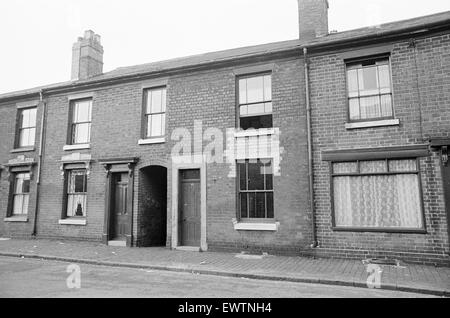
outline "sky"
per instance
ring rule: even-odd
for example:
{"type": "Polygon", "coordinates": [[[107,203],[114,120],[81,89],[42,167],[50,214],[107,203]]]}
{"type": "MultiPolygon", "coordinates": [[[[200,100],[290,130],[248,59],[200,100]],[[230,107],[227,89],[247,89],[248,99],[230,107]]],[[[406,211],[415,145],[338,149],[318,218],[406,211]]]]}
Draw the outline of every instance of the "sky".
{"type": "MultiPolygon", "coordinates": [[[[297,0],[83,0],[0,0],[0,93],[8,92],[70,80],[72,45],[86,30],[91,29],[101,36],[104,49],[104,72],[120,67],[146,63],[196,54],[239,47],[293,39],[298,38],[298,23],[297,0]]],[[[342,31],[450,10],[450,0],[329,0],[329,30],[342,31]]]]}

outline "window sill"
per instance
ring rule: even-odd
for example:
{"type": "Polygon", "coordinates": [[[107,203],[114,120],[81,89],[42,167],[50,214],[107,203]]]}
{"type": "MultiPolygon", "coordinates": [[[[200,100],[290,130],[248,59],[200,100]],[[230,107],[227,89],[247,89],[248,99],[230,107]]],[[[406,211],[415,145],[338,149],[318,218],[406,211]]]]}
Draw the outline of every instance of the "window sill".
{"type": "Polygon", "coordinates": [[[275,129],[273,128],[264,128],[260,129],[254,129],[242,131],[235,132],[234,136],[237,138],[246,137],[259,136],[274,135],[275,133],[275,129]]]}
{"type": "Polygon", "coordinates": [[[28,222],[28,217],[26,216],[13,216],[11,217],[6,218],[5,217],[4,222],[28,222]]]}
{"type": "Polygon", "coordinates": [[[62,219],[57,222],[61,225],[78,225],[82,226],[87,225],[87,220],[85,219],[75,219],[70,218],[66,219],[62,219]]]}
{"type": "Polygon", "coordinates": [[[396,126],[400,125],[400,120],[398,119],[391,119],[387,120],[383,120],[371,121],[352,123],[346,123],[344,127],[348,130],[357,129],[368,128],[381,127],[392,126],[396,126]]]}
{"type": "Polygon", "coordinates": [[[141,139],[138,141],[138,145],[158,144],[159,144],[167,142],[165,137],[161,137],[159,138],[153,138],[145,139],[141,139]]]}
{"type": "Polygon", "coordinates": [[[81,150],[82,149],[91,149],[90,144],[79,144],[75,145],[65,145],[63,148],[64,151],[81,150]]]}
{"type": "Polygon", "coordinates": [[[427,231],[424,229],[409,229],[403,228],[405,229],[397,228],[359,228],[339,227],[333,227],[332,230],[336,232],[353,232],[358,233],[362,232],[381,233],[405,234],[427,234],[427,231]]]}
{"type": "Polygon", "coordinates": [[[10,151],[10,153],[15,153],[30,152],[35,151],[35,148],[33,147],[22,147],[20,148],[16,148],[10,151]]]}
{"type": "Polygon", "coordinates": [[[233,219],[233,222],[234,230],[239,231],[267,231],[274,232],[278,231],[280,224],[279,222],[265,223],[239,222],[235,219],[233,219]]]}

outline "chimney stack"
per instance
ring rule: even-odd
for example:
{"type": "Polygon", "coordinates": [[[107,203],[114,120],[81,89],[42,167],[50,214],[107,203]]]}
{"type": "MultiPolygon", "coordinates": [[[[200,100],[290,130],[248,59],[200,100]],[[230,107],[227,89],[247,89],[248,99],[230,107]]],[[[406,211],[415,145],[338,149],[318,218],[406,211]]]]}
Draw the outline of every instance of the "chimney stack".
{"type": "Polygon", "coordinates": [[[298,0],[299,16],[299,34],[300,40],[311,40],[317,37],[320,37],[328,35],[328,11],[329,5],[328,0],[298,0]]]}
{"type": "Polygon", "coordinates": [[[83,80],[103,73],[103,48],[101,44],[101,37],[93,32],[92,29],[84,32],[84,37],[79,37],[77,42],[73,46],[71,80],[83,80]]]}

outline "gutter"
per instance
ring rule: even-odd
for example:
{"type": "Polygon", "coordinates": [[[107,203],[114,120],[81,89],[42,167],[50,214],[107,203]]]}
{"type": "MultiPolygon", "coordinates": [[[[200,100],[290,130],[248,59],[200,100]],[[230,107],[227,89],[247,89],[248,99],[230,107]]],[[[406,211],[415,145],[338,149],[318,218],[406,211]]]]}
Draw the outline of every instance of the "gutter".
{"type": "Polygon", "coordinates": [[[311,110],[310,96],[309,83],[309,69],[307,53],[308,55],[308,49],[303,47],[304,68],[305,84],[306,106],[307,129],[308,149],[308,164],[309,186],[310,200],[311,221],[312,241],[311,248],[318,248],[317,236],[315,222],[315,215],[314,192],[314,186],[313,163],[313,146],[312,133],[311,110]]]}
{"type": "Polygon", "coordinates": [[[33,229],[32,236],[36,237],[37,233],[37,221],[39,209],[41,177],[42,169],[43,154],[43,150],[45,135],[44,137],[45,132],[46,112],[46,104],[43,100],[43,89],[39,93],[39,99],[40,103],[39,104],[43,106],[41,120],[40,134],[39,151],[38,160],[36,186],[36,203],[34,219],[33,224],[33,229]]]}

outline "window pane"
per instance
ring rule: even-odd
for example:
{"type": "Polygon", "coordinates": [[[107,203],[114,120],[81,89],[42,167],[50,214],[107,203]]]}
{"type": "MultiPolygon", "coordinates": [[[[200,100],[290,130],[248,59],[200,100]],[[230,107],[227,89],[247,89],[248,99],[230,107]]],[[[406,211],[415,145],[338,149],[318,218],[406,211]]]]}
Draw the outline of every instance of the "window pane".
{"type": "Polygon", "coordinates": [[[162,136],[162,125],[161,127],[162,119],[162,115],[152,115],[150,116],[151,120],[151,131],[150,136],[154,137],[157,136],[162,136]]]}
{"type": "Polygon", "coordinates": [[[380,88],[389,88],[389,90],[391,85],[390,82],[390,76],[389,65],[383,65],[378,67],[379,77],[380,84],[380,88]]]}
{"type": "Polygon", "coordinates": [[[420,202],[419,180],[417,175],[387,175],[385,176],[351,177],[335,177],[333,181],[334,187],[334,201],[336,225],[343,227],[376,228],[400,228],[417,229],[422,228],[423,224],[422,220],[420,202]]]}
{"type": "Polygon", "coordinates": [[[336,174],[343,174],[356,173],[358,172],[357,168],[358,170],[357,162],[346,162],[344,163],[334,163],[333,166],[333,173],[336,174]]]}
{"type": "Polygon", "coordinates": [[[272,192],[268,192],[269,193],[266,193],[267,211],[267,218],[274,218],[274,207],[273,198],[273,194],[272,192]]]}
{"type": "Polygon", "coordinates": [[[151,99],[151,113],[160,113],[162,110],[162,90],[152,90],[151,99]]]}
{"type": "Polygon", "coordinates": [[[361,162],[360,163],[360,173],[376,173],[387,172],[387,170],[386,161],[363,161],[361,162]]]}
{"type": "Polygon", "coordinates": [[[265,193],[257,193],[256,196],[256,218],[265,218],[266,213],[265,208],[265,193]]]}
{"type": "Polygon", "coordinates": [[[28,129],[23,129],[20,131],[19,144],[20,147],[34,146],[34,128],[26,128],[28,129]]]}
{"type": "Polygon", "coordinates": [[[247,80],[245,79],[240,79],[239,82],[239,103],[242,104],[246,104],[247,102],[247,80]]]}
{"type": "Polygon", "coordinates": [[[89,122],[91,119],[91,101],[81,101],[75,103],[74,116],[74,123],[83,122],[89,122]]]}
{"type": "Polygon", "coordinates": [[[74,192],[77,193],[82,193],[86,192],[85,189],[85,175],[81,174],[78,174],[74,176],[74,192]]]}
{"type": "Polygon", "coordinates": [[[15,183],[15,189],[14,193],[17,194],[21,194],[23,189],[24,178],[24,174],[19,174],[16,176],[15,183]]]}
{"type": "Polygon", "coordinates": [[[272,99],[272,86],[271,75],[268,75],[264,76],[264,100],[267,101],[271,101],[272,99]]]}
{"type": "Polygon", "coordinates": [[[260,102],[264,101],[263,86],[264,88],[263,77],[261,76],[257,77],[249,78],[247,80],[247,102],[250,103],[260,102]]]}
{"type": "Polygon", "coordinates": [[[240,193],[240,214],[241,218],[248,218],[248,213],[247,208],[248,210],[247,201],[247,197],[248,197],[247,193],[240,193]]]}
{"type": "Polygon", "coordinates": [[[238,165],[240,181],[240,190],[247,190],[247,183],[246,168],[246,164],[244,163],[239,163],[238,165]]]}
{"type": "Polygon", "coordinates": [[[161,116],[161,136],[165,135],[165,122],[166,116],[167,115],[163,114],[161,116]]]}
{"type": "Polygon", "coordinates": [[[25,193],[29,193],[30,191],[30,181],[29,179],[25,179],[23,180],[22,191],[20,192],[25,193]]]}
{"type": "Polygon", "coordinates": [[[26,194],[21,197],[23,197],[23,201],[22,214],[28,214],[29,200],[29,196],[30,195],[26,194]]]}
{"type": "Polygon", "coordinates": [[[350,119],[352,120],[356,120],[360,119],[359,100],[358,98],[351,98],[353,99],[349,99],[349,111],[350,119]]]}
{"type": "Polygon", "coordinates": [[[389,171],[392,172],[408,172],[417,171],[417,161],[415,160],[390,160],[389,163],[389,171]]]}
{"type": "Polygon", "coordinates": [[[240,125],[243,130],[246,130],[251,128],[255,129],[266,128],[272,128],[273,126],[272,119],[272,115],[263,115],[265,116],[244,117],[240,118],[240,125]]]}
{"type": "Polygon", "coordinates": [[[364,91],[371,90],[378,90],[377,68],[375,67],[365,67],[367,68],[360,69],[358,74],[359,80],[359,87],[361,91],[366,90],[364,91]]]}
{"type": "Polygon", "coordinates": [[[164,87],[164,89],[162,89],[162,101],[161,112],[165,112],[166,110],[166,105],[167,95],[167,91],[164,87]]]}
{"type": "Polygon", "coordinates": [[[78,144],[89,143],[90,139],[90,123],[85,123],[81,124],[76,124],[74,127],[74,138],[73,142],[74,144],[78,144]]]}
{"type": "Polygon", "coordinates": [[[262,164],[260,162],[256,163],[248,163],[248,189],[251,190],[264,190],[264,176],[262,168],[262,164]]]}
{"type": "Polygon", "coordinates": [[[348,76],[348,80],[347,78],[348,84],[348,91],[351,92],[358,92],[358,79],[357,70],[355,69],[351,70],[350,70],[347,72],[348,76]]]}
{"type": "Polygon", "coordinates": [[[86,215],[86,200],[87,196],[84,194],[80,195],[74,194],[70,194],[69,196],[68,194],[67,212],[67,216],[70,217],[76,216],[80,217],[86,215]]]}
{"type": "Polygon", "coordinates": [[[374,96],[370,97],[361,97],[360,100],[360,105],[361,119],[379,118],[381,117],[380,108],[380,97],[378,96],[374,96]]]}
{"type": "Polygon", "coordinates": [[[381,107],[382,117],[389,117],[393,116],[392,98],[390,94],[388,95],[382,95],[381,98],[381,107]]]}
{"type": "Polygon", "coordinates": [[[22,214],[23,209],[24,197],[23,195],[16,195],[14,196],[13,207],[13,215],[18,215],[22,214]]]}
{"type": "Polygon", "coordinates": [[[248,217],[251,218],[256,218],[256,193],[248,193],[248,211],[249,209],[248,217]]]}
{"type": "Polygon", "coordinates": [[[272,164],[266,164],[265,166],[264,164],[265,179],[266,185],[265,189],[268,190],[273,190],[273,167],[270,165],[272,164]]]}
{"type": "Polygon", "coordinates": [[[248,105],[248,115],[260,114],[264,114],[265,110],[265,105],[263,104],[251,104],[253,105],[248,105]]]}

